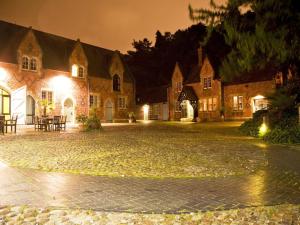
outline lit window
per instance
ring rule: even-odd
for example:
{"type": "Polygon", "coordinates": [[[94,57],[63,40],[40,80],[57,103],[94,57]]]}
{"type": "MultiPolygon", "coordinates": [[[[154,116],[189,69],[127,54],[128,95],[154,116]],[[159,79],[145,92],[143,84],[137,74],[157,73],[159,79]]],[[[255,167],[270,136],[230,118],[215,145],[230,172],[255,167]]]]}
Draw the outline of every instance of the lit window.
{"type": "Polygon", "coordinates": [[[49,105],[53,104],[53,92],[51,91],[46,90],[42,90],[42,100],[47,102],[48,106],[49,105]]]}
{"type": "Polygon", "coordinates": [[[83,78],[84,76],[84,67],[80,66],[78,70],[78,76],[79,78],[83,78]]]}
{"type": "Polygon", "coordinates": [[[217,99],[215,96],[213,99],[213,111],[216,111],[217,109],[217,99]]]}
{"type": "Polygon", "coordinates": [[[119,97],[118,100],[118,108],[121,109],[126,109],[126,98],[124,97],[119,97]]]}
{"type": "Polygon", "coordinates": [[[159,114],[159,106],[160,105],[156,104],[152,106],[154,107],[153,108],[152,113],[154,116],[158,116],[159,114]]]}
{"type": "Polygon", "coordinates": [[[208,101],[208,111],[212,111],[213,107],[213,103],[212,98],[209,98],[208,101]]]}
{"type": "Polygon", "coordinates": [[[30,63],[30,70],[35,71],[37,70],[37,60],[35,58],[31,58],[30,63]]]}
{"type": "Polygon", "coordinates": [[[233,99],[233,110],[238,111],[242,111],[243,109],[243,96],[234,96],[233,99]]]}
{"type": "Polygon", "coordinates": [[[90,102],[90,108],[96,108],[100,106],[100,99],[99,95],[91,94],[89,100],[90,100],[89,104],[90,102]]]}
{"type": "Polygon", "coordinates": [[[207,111],[207,99],[203,99],[203,111],[207,111]]]}
{"type": "Polygon", "coordinates": [[[204,89],[207,89],[212,87],[212,78],[210,77],[206,77],[208,78],[204,78],[203,81],[203,85],[204,89]]]}
{"type": "Polygon", "coordinates": [[[203,109],[203,100],[201,98],[199,101],[199,105],[200,107],[199,109],[202,113],[203,109]]]}
{"type": "Polygon", "coordinates": [[[120,78],[116,73],[113,77],[113,91],[120,91],[120,78]]]}
{"type": "Polygon", "coordinates": [[[74,77],[78,77],[78,66],[75,64],[73,64],[72,67],[72,76],[74,77]]]}
{"type": "Polygon", "coordinates": [[[29,58],[27,56],[23,56],[22,59],[22,69],[28,70],[29,68],[29,58]]]}

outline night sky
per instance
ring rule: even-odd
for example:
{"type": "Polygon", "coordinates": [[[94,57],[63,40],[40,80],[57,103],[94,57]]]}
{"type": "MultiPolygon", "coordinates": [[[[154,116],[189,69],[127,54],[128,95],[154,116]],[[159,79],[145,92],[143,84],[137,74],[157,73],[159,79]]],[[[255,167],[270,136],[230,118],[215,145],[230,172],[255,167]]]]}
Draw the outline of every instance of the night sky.
{"type": "MultiPolygon", "coordinates": [[[[74,39],[80,38],[84,42],[107,48],[114,50],[117,49],[124,52],[130,49],[133,39],[138,40],[146,37],[153,41],[156,30],[174,32],[178,29],[186,28],[192,24],[188,14],[188,4],[190,3],[195,7],[203,7],[207,8],[209,5],[209,0],[154,0],[150,1],[146,0],[0,0],[0,19],[26,26],[32,26],[36,29],[55,34],[74,39]]],[[[219,3],[226,0],[216,0],[219,3]]]]}

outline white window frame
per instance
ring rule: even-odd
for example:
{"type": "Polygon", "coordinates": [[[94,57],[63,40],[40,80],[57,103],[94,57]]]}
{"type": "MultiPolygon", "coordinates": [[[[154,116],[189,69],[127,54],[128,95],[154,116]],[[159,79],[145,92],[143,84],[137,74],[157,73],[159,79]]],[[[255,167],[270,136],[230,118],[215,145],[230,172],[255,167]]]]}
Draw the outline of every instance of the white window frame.
{"type": "Polygon", "coordinates": [[[32,57],[31,59],[30,57],[29,70],[32,71],[37,71],[37,66],[38,68],[37,64],[38,66],[38,61],[36,57],[32,57]]]}
{"type": "Polygon", "coordinates": [[[217,109],[217,97],[213,97],[213,101],[212,99],[213,103],[213,111],[216,111],[217,109]]]}
{"type": "Polygon", "coordinates": [[[236,95],[234,96],[233,97],[233,110],[236,111],[243,111],[244,107],[243,102],[243,96],[241,95],[236,95]]]}
{"type": "Polygon", "coordinates": [[[99,108],[101,105],[101,101],[100,94],[96,93],[90,93],[89,98],[89,107],[92,108],[99,108]],[[93,104],[91,106],[91,96],[93,100],[93,104]],[[96,98],[96,102],[95,100],[96,98]]]}
{"type": "Polygon", "coordinates": [[[42,100],[46,100],[48,101],[48,105],[54,105],[54,93],[52,89],[41,89],[41,98],[42,100]],[[45,92],[45,98],[43,98],[43,92],[45,92]],[[51,92],[51,98],[49,102],[49,99],[50,94],[51,92]]]}
{"type": "Polygon", "coordinates": [[[123,96],[118,96],[118,109],[127,109],[127,97],[123,96]]]}
{"type": "Polygon", "coordinates": [[[27,55],[23,55],[22,58],[22,70],[29,70],[30,66],[30,59],[27,55]],[[24,65],[27,65],[25,68],[24,65]],[[25,64],[25,60],[26,58],[26,62],[25,64]]]}
{"type": "Polygon", "coordinates": [[[203,79],[203,87],[204,89],[208,89],[212,88],[212,77],[206,77],[204,78],[203,79]]]}
{"type": "Polygon", "coordinates": [[[80,78],[84,78],[85,76],[85,70],[84,66],[79,65],[78,67],[78,71],[77,75],[79,75],[76,77],[80,78]]]}

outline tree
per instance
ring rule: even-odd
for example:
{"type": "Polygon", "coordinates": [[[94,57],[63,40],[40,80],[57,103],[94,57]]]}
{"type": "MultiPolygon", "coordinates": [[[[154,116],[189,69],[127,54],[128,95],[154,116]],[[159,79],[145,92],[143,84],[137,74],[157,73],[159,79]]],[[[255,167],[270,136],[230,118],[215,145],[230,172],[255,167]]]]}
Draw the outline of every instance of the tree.
{"type": "Polygon", "coordinates": [[[221,33],[224,37],[226,44],[232,48],[223,61],[220,69],[223,80],[230,80],[245,73],[270,67],[283,72],[286,78],[289,70],[293,73],[293,76],[298,76],[299,72],[300,52],[300,41],[299,37],[300,31],[300,1],[296,0],[287,0],[283,1],[275,0],[228,0],[228,4],[224,6],[218,6],[211,0],[211,4],[212,10],[194,9],[190,6],[190,14],[192,19],[204,22],[209,25],[209,31],[205,40],[206,42],[210,39],[210,35],[213,31],[221,33]]]}

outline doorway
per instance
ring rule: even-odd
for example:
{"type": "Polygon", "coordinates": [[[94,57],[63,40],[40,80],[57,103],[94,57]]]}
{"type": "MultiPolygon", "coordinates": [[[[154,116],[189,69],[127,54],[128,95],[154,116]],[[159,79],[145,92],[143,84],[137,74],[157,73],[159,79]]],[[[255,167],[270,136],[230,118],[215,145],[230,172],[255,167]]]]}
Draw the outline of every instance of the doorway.
{"type": "Polygon", "coordinates": [[[71,98],[67,98],[64,102],[64,114],[67,118],[66,117],[66,122],[70,123],[74,123],[74,115],[75,117],[74,108],[74,104],[72,99],[71,98]]]}
{"type": "Polygon", "coordinates": [[[113,120],[113,104],[109,98],[106,102],[105,107],[105,120],[108,122],[112,122],[113,120]]]}
{"type": "Polygon", "coordinates": [[[26,100],[26,124],[32,124],[34,123],[35,111],[35,101],[33,97],[29,95],[27,95],[26,100]]]}
{"type": "Polygon", "coordinates": [[[0,87],[0,115],[4,115],[7,119],[9,119],[11,112],[11,97],[9,93],[5,90],[0,87]]]}
{"type": "Polygon", "coordinates": [[[194,110],[189,100],[183,100],[181,104],[181,109],[182,107],[181,114],[181,121],[192,121],[194,118],[194,110]]]}

